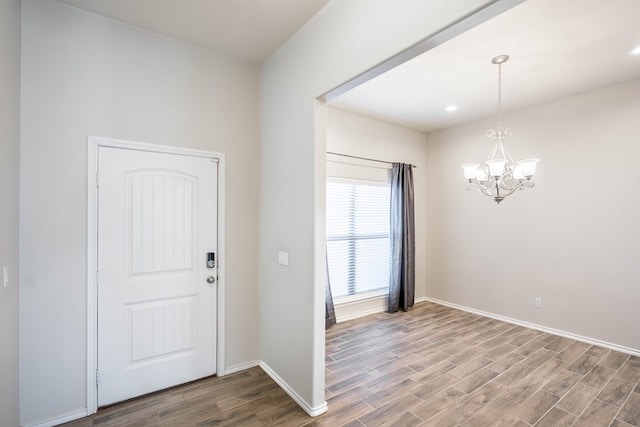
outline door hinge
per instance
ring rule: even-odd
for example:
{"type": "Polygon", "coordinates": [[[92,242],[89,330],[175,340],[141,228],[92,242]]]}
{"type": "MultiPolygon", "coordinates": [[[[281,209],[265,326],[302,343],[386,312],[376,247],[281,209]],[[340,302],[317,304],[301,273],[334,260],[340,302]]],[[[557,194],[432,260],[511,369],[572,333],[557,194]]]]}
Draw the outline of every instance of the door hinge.
{"type": "Polygon", "coordinates": [[[99,172],[96,172],[96,187],[99,188],[100,181],[100,177],[99,172]]]}
{"type": "Polygon", "coordinates": [[[96,287],[99,287],[100,283],[99,278],[99,271],[96,271],[95,278],[95,283],[96,287]]]}
{"type": "Polygon", "coordinates": [[[99,370],[96,370],[96,386],[98,386],[100,381],[100,374],[99,370]]]}

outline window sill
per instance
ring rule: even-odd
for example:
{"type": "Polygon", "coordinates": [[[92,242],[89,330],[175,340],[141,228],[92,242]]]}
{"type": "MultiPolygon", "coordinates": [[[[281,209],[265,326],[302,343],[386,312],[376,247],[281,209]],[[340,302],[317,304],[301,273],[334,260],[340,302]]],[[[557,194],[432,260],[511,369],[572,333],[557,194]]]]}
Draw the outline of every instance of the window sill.
{"type": "Polygon", "coordinates": [[[341,297],[335,298],[334,303],[335,306],[346,306],[350,305],[378,299],[388,296],[388,290],[377,290],[379,291],[374,291],[341,297]]]}

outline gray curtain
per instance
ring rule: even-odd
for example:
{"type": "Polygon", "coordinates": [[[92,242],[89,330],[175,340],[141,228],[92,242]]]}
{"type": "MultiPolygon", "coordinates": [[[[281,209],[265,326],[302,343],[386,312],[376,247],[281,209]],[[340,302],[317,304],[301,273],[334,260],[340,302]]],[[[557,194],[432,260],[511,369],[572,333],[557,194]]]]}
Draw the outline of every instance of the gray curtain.
{"type": "Polygon", "coordinates": [[[415,279],[415,235],[413,174],[412,165],[403,163],[393,163],[391,182],[390,224],[391,268],[389,291],[388,312],[393,313],[401,309],[406,311],[414,305],[415,279]]]}
{"type": "Polygon", "coordinates": [[[325,255],[326,261],[326,275],[325,298],[326,313],[325,320],[325,329],[327,329],[336,323],[336,319],[331,289],[330,281],[327,255],[325,255]]]}

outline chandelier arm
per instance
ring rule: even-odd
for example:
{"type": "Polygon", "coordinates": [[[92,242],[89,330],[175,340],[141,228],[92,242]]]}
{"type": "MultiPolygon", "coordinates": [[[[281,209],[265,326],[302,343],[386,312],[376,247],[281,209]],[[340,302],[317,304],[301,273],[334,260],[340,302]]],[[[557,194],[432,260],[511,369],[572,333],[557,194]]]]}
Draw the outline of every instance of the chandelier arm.
{"type": "MultiPolygon", "coordinates": [[[[512,175],[511,173],[505,173],[499,180],[499,186],[503,189],[507,191],[509,191],[515,187],[507,185],[507,181],[511,179],[512,175]]],[[[517,187],[518,183],[516,183],[517,187]]]]}
{"type": "Polygon", "coordinates": [[[501,155],[501,158],[506,159],[508,159],[507,154],[506,156],[505,149],[503,143],[503,138],[500,138],[498,144],[501,155]]]}
{"type": "Polygon", "coordinates": [[[492,176],[488,173],[487,181],[483,183],[478,183],[479,190],[484,194],[489,196],[493,196],[492,191],[498,187],[499,183],[499,179],[497,180],[492,176]]]}
{"type": "Polygon", "coordinates": [[[525,189],[526,188],[532,188],[535,184],[535,182],[530,180],[524,180],[520,182],[513,186],[508,186],[502,182],[494,183],[490,188],[474,180],[468,183],[467,190],[475,189],[479,191],[483,194],[490,197],[495,198],[500,198],[502,200],[512,194],[516,191],[525,189]],[[500,193],[500,188],[507,192],[505,193],[500,193]],[[495,190],[495,194],[492,192],[495,190]]]}
{"type": "Polygon", "coordinates": [[[467,190],[475,189],[487,196],[492,197],[494,196],[491,191],[495,188],[495,184],[492,188],[488,188],[481,184],[477,182],[472,181],[470,182],[469,183],[469,187],[468,185],[467,190]]]}
{"type": "Polygon", "coordinates": [[[504,137],[500,139],[500,149],[504,159],[508,160],[508,164],[512,164],[515,165],[515,163],[509,151],[508,150],[504,145],[504,137]]]}
{"type": "Polygon", "coordinates": [[[508,188],[503,187],[503,189],[507,191],[507,193],[500,195],[501,197],[505,198],[512,194],[516,191],[518,190],[522,190],[526,188],[531,188],[536,184],[532,181],[525,180],[516,184],[515,186],[508,188]]]}
{"type": "MultiPolygon", "coordinates": [[[[511,154],[507,148],[503,146],[503,152],[504,152],[506,156],[505,158],[509,160],[509,162],[515,166],[515,162],[511,154]]],[[[508,127],[508,131],[511,132],[511,129],[509,128],[508,127]]]]}
{"type": "Polygon", "coordinates": [[[517,189],[522,187],[529,188],[533,187],[535,182],[531,179],[514,180],[515,184],[511,186],[507,184],[507,180],[509,180],[512,176],[512,174],[504,174],[499,181],[501,188],[507,191],[511,191],[513,189],[517,189]]]}
{"type": "Polygon", "coordinates": [[[495,158],[497,153],[498,146],[497,142],[495,145],[494,143],[494,147],[493,149],[490,153],[488,157],[486,158],[485,163],[486,165],[486,162],[495,158]]]}

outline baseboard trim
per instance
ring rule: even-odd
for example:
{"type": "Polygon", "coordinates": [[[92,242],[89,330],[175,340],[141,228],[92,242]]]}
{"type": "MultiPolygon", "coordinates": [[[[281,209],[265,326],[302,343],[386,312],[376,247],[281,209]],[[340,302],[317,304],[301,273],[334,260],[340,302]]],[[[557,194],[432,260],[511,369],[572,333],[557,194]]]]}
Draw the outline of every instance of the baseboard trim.
{"type": "Polygon", "coordinates": [[[600,340],[575,334],[568,332],[547,327],[496,314],[449,302],[427,297],[425,300],[434,303],[446,306],[468,312],[513,324],[548,333],[599,346],[624,353],[636,356],[640,356],[640,350],[631,348],[600,340]]]}
{"type": "Polygon", "coordinates": [[[237,365],[231,367],[227,367],[222,375],[217,375],[220,376],[224,376],[239,372],[255,367],[259,366],[260,362],[257,360],[249,362],[243,364],[237,365]]]}
{"type": "Polygon", "coordinates": [[[86,408],[81,410],[68,412],[64,414],[45,420],[38,421],[32,424],[23,424],[22,427],[51,427],[55,426],[79,419],[88,416],[86,408]]]}
{"type": "Polygon", "coordinates": [[[316,417],[326,412],[328,408],[326,401],[321,405],[314,407],[311,406],[303,399],[281,378],[263,361],[260,361],[259,365],[262,370],[277,384],[311,417],[316,417]]]}

